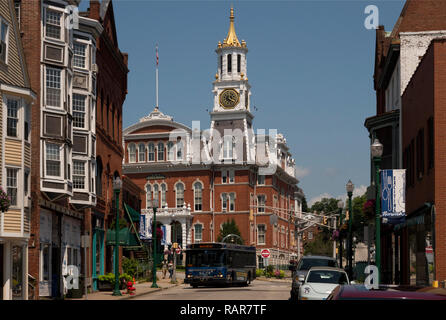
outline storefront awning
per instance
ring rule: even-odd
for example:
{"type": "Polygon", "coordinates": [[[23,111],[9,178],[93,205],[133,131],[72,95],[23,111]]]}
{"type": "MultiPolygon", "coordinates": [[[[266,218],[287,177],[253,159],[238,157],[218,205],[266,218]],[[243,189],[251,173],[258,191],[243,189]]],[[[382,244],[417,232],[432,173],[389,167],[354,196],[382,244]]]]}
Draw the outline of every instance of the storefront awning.
{"type": "Polygon", "coordinates": [[[132,221],[133,222],[140,222],[140,213],[138,212],[130,206],[125,203],[124,204],[125,210],[126,210],[132,221]]]}
{"type": "MultiPolygon", "coordinates": [[[[139,243],[137,237],[135,233],[131,233],[129,228],[124,228],[119,231],[118,238],[118,245],[123,246],[139,246],[139,243]]],[[[106,235],[106,244],[109,245],[115,245],[115,230],[113,229],[108,229],[106,235]]]]}

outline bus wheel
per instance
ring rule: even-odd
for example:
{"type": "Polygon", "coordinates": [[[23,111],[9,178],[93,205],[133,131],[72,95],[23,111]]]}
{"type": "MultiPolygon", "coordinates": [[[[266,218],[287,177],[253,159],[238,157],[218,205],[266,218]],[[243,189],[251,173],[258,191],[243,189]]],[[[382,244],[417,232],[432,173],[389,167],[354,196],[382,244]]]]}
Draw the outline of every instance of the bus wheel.
{"type": "Polygon", "coordinates": [[[199,286],[194,284],[192,286],[193,288],[197,288],[199,286]]]}

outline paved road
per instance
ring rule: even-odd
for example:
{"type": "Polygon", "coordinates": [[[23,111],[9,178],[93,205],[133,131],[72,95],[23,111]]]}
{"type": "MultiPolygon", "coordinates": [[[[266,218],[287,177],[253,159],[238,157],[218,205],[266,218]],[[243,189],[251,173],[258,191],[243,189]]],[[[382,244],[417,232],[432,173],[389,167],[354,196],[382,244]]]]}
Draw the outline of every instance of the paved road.
{"type": "Polygon", "coordinates": [[[286,282],[279,282],[255,280],[247,287],[205,287],[193,288],[187,284],[182,284],[176,287],[175,287],[134,298],[136,300],[288,300],[290,296],[290,283],[286,282]]]}

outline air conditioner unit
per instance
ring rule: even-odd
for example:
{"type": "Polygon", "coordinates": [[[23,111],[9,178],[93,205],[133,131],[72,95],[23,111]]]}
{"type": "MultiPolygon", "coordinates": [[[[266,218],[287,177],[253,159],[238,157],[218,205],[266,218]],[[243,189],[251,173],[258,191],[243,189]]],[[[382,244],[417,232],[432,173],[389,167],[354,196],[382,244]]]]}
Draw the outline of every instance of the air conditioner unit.
{"type": "Polygon", "coordinates": [[[98,65],[96,64],[92,64],[92,66],[91,71],[95,73],[98,73],[98,65]]]}

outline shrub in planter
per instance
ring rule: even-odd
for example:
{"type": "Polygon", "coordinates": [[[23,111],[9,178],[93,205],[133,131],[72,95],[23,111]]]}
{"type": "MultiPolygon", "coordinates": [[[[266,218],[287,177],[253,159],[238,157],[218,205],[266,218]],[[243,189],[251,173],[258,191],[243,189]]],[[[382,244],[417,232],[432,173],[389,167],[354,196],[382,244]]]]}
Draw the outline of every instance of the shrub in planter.
{"type": "Polygon", "coordinates": [[[264,274],[264,270],[262,269],[256,269],[256,277],[259,277],[263,275],[264,274]]]}
{"type": "Polygon", "coordinates": [[[134,259],[130,259],[126,257],[124,257],[122,262],[122,266],[124,273],[129,275],[132,277],[136,276],[136,274],[138,266],[138,260],[134,259]]]}
{"type": "Polygon", "coordinates": [[[268,265],[264,271],[266,277],[268,277],[268,278],[273,276],[274,272],[274,266],[270,265],[268,265]]]}
{"type": "MultiPolygon", "coordinates": [[[[98,276],[98,289],[101,291],[111,291],[114,289],[115,281],[115,277],[114,273],[109,273],[107,274],[98,276]]],[[[133,280],[133,277],[125,273],[121,274],[120,275],[120,290],[124,290],[126,287],[125,283],[133,280]]]]}

